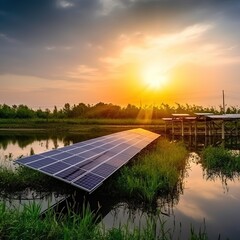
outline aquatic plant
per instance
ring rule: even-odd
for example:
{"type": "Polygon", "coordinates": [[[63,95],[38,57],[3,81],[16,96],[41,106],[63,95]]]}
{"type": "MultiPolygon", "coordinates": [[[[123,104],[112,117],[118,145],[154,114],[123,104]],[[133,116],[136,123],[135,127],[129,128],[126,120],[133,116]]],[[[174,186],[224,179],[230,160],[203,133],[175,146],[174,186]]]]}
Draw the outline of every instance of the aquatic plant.
{"type": "Polygon", "coordinates": [[[0,190],[6,192],[10,193],[13,192],[18,192],[27,188],[36,189],[34,190],[43,191],[51,191],[51,189],[59,190],[64,189],[65,183],[62,183],[60,189],[59,182],[59,181],[53,178],[46,176],[46,175],[28,168],[24,167],[21,166],[15,169],[10,169],[6,167],[2,166],[0,166],[0,190]]]}
{"type": "Polygon", "coordinates": [[[187,151],[185,147],[182,143],[171,143],[166,140],[159,140],[155,148],[139,156],[137,160],[131,165],[125,167],[121,170],[120,175],[117,180],[116,189],[124,196],[137,199],[144,201],[148,203],[152,203],[156,196],[160,193],[167,193],[172,192],[178,183],[185,167],[186,161],[187,151]]]}
{"type": "Polygon", "coordinates": [[[217,173],[232,177],[237,173],[239,174],[240,172],[240,155],[238,154],[234,154],[231,150],[223,148],[224,147],[219,147],[207,146],[202,152],[201,157],[202,160],[202,164],[204,168],[207,172],[209,174],[217,173]]]}
{"type": "MultiPolygon", "coordinates": [[[[90,205],[85,202],[83,205],[82,210],[80,214],[75,213],[69,208],[66,215],[60,215],[53,211],[49,211],[44,217],[40,217],[40,205],[33,203],[29,205],[24,205],[22,212],[18,209],[8,209],[5,203],[0,203],[0,239],[12,240],[19,239],[29,240],[36,239],[40,240],[43,239],[47,240],[58,239],[60,240],[65,239],[74,239],[111,240],[137,240],[141,239],[152,240],[167,240],[173,239],[172,230],[166,225],[166,221],[162,219],[160,215],[151,215],[147,216],[145,227],[131,227],[131,225],[119,225],[118,227],[106,230],[102,222],[99,225],[96,217],[97,213],[90,210],[90,205]],[[157,223],[159,223],[160,227],[157,227],[157,223]]],[[[207,239],[206,230],[197,232],[192,228],[189,234],[189,239],[199,240],[203,240],[207,239]]]]}

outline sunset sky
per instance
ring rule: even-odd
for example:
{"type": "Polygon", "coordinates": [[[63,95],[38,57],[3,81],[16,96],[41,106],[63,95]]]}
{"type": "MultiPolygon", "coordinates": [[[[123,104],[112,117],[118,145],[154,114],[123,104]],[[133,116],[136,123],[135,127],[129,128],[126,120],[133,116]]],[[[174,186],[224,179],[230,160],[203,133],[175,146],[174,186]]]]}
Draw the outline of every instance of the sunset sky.
{"type": "Polygon", "coordinates": [[[76,104],[80,102],[94,104],[98,102],[114,103],[123,106],[128,103],[137,104],[152,104],[159,105],[163,102],[173,104],[177,102],[183,104],[187,103],[208,106],[219,106],[222,102],[222,90],[225,89],[226,101],[227,105],[240,105],[240,0],[234,0],[20,0],[0,0],[0,104],[26,104],[34,108],[51,108],[55,105],[60,107],[65,103],[76,104]]]}

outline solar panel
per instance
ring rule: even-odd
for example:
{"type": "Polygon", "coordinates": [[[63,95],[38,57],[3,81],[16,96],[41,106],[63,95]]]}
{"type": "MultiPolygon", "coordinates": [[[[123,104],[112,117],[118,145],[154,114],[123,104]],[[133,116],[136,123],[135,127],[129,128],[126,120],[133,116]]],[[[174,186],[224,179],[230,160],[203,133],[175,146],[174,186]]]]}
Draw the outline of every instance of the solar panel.
{"type": "Polygon", "coordinates": [[[16,160],[17,163],[36,170],[66,182],[86,191],[91,192],[101,185],[104,181],[145,147],[160,136],[155,133],[139,128],[120,132],[77,143],[70,146],[63,147],[58,149],[16,160]]]}

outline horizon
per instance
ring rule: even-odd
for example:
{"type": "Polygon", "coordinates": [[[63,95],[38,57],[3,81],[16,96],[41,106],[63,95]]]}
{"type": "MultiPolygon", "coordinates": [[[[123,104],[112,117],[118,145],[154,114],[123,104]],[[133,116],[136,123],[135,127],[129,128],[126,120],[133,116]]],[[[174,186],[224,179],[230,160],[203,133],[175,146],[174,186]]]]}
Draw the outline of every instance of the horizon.
{"type": "Polygon", "coordinates": [[[117,1],[109,0],[47,0],[37,1],[27,0],[21,1],[9,0],[0,2],[0,104],[15,105],[23,104],[33,108],[43,108],[63,107],[65,103],[76,104],[80,103],[93,104],[101,102],[122,106],[129,104],[138,105],[154,105],[158,106],[162,103],[172,105],[176,103],[218,108],[222,103],[222,90],[225,90],[225,101],[228,106],[239,106],[240,98],[240,86],[239,82],[240,70],[240,48],[239,44],[240,2],[236,0],[227,1],[207,0],[200,1],[178,0],[121,0],[117,1]]]}

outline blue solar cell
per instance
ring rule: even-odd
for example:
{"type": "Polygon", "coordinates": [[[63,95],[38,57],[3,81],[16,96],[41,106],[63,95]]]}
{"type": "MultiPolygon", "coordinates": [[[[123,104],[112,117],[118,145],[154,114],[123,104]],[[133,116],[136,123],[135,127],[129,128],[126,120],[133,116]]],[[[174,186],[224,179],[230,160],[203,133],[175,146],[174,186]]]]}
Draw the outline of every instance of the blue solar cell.
{"type": "Polygon", "coordinates": [[[39,155],[46,157],[52,157],[50,156],[55,155],[61,153],[59,150],[52,150],[44,153],[42,153],[39,155]]]}
{"type": "Polygon", "coordinates": [[[42,170],[40,171],[48,172],[46,173],[54,174],[60,171],[69,167],[69,165],[65,163],[61,162],[57,162],[53,164],[45,167],[40,169],[42,170]]]}
{"type": "Polygon", "coordinates": [[[55,162],[58,160],[50,158],[49,158],[45,158],[43,159],[29,163],[29,164],[26,165],[29,166],[36,168],[39,168],[55,162]]]}
{"type": "Polygon", "coordinates": [[[43,158],[43,156],[39,155],[33,155],[28,157],[22,158],[17,160],[18,163],[25,164],[38,160],[43,158]]]}
{"type": "Polygon", "coordinates": [[[81,147],[85,150],[95,149],[94,148],[96,147],[92,145],[85,145],[81,147]]]}
{"type": "Polygon", "coordinates": [[[122,152],[124,153],[122,154],[125,154],[129,156],[133,156],[140,152],[140,149],[135,147],[131,147],[126,150],[122,152]]]}
{"type": "Polygon", "coordinates": [[[73,165],[81,162],[86,159],[79,156],[73,156],[65,160],[63,160],[63,162],[68,164],[73,165]]]}
{"type": "Polygon", "coordinates": [[[84,158],[90,158],[94,156],[95,157],[96,157],[102,153],[95,153],[94,150],[93,151],[89,151],[78,154],[76,155],[80,156],[84,158]]]}
{"type": "Polygon", "coordinates": [[[101,177],[93,174],[91,173],[89,173],[85,175],[79,179],[74,182],[73,183],[73,184],[78,186],[79,187],[83,188],[89,191],[91,191],[99,185],[104,181],[104,178],[101,177]]]}
{"type": "Polygon", "coordinates": [[[78,148],[73,149],[67,152],[70,154],[74,155],[79,154],[83,152],[88,151],[82,148],[78,147],[78,148]]]}
{"type": "Polygon", "coordinates": [[[66,180],[71,181],[75,179],[85,173],[86,171],[83,170],[76,167],[72,167],[59,173],[54,176],[56,176],[62,178],[66,180]]]}
{"type": "Polygon", "coordinates": [[[64,147],[58,148],[58,151],[64,151],[64,152],[69,150],[74,149],[77,147],[74,143],[73,145],[69,145],[64,147]]]}
{"type": "Polygon", "coordinates": [[[56,155],[55,155],[51,157],[58,160],[62,160],[68,158],[72,156],[72,154],[70,154],[67,152],[62,152],[56,155]]]}
{"type": "Polygon", "coordinates": [[[106,163],[115,167],[119,167],[123,165],[129,161],[129,156],[123,153],[121,153],[117,155],[112,158],[106,162],[106,163]]]}
{"type": "Polygon", "coordinates": [[[125,145],[120,144],[120,145],[113,148],[109,150],[111,153],[117,154],[121,152],[126,149],[125,145]]]}
{"type": "Polygon", "coordinates": [[[92,173],[98,174],[99,175],[105,178],[109,176],[114,172],[116,171],[117,167],[115,167],[106,163],[105,163],[101,165],[92,171],[92,173]]]}
{"type": "Polygon", "coordinates": [[[99,154],[103,154],[103,153],[107,152],[107,149],[101,148],[102,147],[97,147],[92,150],[92,151],[95,155],[99,154]]]}
{"type": "Polygon", "coordinates": [[[110,158],[114,156],[114,154],[110,152],[106,152],[102,154],[95,157],[93,157],[89,159],[85,162],[78,164],[77,166],[82,168],[86,170],[90,170],[95,167],[99,165],[104,163],[105,162],[110,158]]]}

